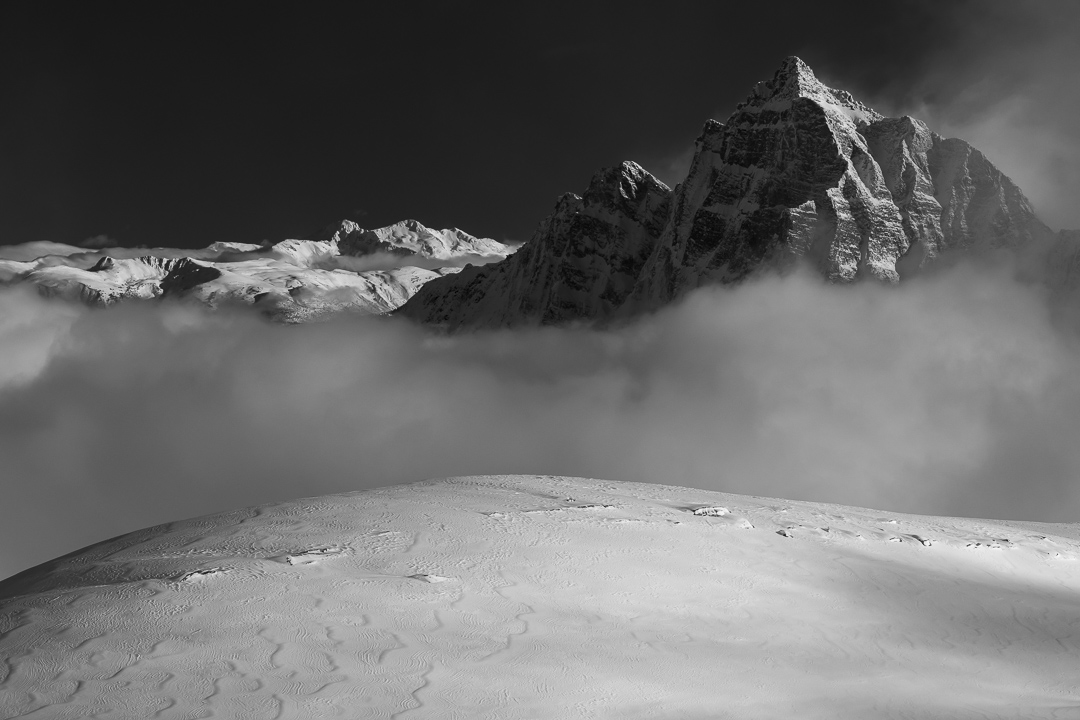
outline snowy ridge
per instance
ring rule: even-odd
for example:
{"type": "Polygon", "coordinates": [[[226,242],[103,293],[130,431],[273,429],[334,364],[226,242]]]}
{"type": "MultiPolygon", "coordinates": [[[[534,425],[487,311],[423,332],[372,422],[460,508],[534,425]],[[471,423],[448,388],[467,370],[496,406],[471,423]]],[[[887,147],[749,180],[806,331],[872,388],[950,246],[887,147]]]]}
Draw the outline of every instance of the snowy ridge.
{"type": "Polygon", "coordinates": [[[844,506],[734,495],[670,486],[543,476],[489,476],[457,478],[286,502],[160,525],[106,541],[0,581],[0,716],[78,717],[120,710],[128,717],[180,718],[209,715],[305,718],[346,716],[458,718],[716,717],[851,720],[873,718],[1073,717],[1078,704],[1076,608],[1080,590],[1080,527],[898,514],[844,506]]]}
{"type": "Polygon", "coordinates": [[[220,241],[200,250],[115,248],[91,250],[52,243],[36,243],[0,248],[0,283],[30,283],[46,295],[104,306],[122,300],[150,300],[167,297],[192,299],[213,307],[228,304],[252,305],[279,321],[300,322],[320,319],[340,311],[382,315],[400,306],[428,281],[457,272],[462,262],[501,259],[513,249],[492,240],[476,238],[459,230],[432,231],[411,220],[374,231],[360,230],[347,220],[341,226],[350,232],[324,240],[288,239],[269,246],[220,241]],[[378,267],[362,268],[364,256],[384,252],[389,248],[398,261],[374,263],[378,267]],[[383,239],[380,246],[367,248],[352,241],[367,232],[383,239]],[[361,269],[343,262],[345,256],[361,263],[361,269]],[[409,262],[426,262],[426,267],[413,267],[409,262]]]}
{"type": "Polygon", "coordinates": [[[353,221],[345,220],[324,232],[328,241],[338,247],[340,254],[351,256],[360,256],[377,252],[387,252],[404,255],[415,255],[426,258],[449,260],[466,255],[487,256],[506,256],[512,253],[512,249],[506,245],[490,239],[476,237],[456,228],[437,230],[428,228],[415,220],[408,219],[387,227],[367,231],[353,221]]]}

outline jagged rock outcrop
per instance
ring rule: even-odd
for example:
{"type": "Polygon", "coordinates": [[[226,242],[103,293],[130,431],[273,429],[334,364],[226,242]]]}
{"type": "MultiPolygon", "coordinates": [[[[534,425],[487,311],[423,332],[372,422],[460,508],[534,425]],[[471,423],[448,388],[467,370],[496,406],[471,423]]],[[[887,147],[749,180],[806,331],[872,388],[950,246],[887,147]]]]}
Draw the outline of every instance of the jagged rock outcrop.
{"type": "Polygon", "coordinates": [[[461,273],[433,281],[420,290],[399,312],[418,321],[454,330],[465,326],[494,328],[512,325],[564,323],[611,315],[625,302],[670,215],[671,190],[634,162],[597,172],[583,195],[567,194],[560,198],[553,213],[542,222],[531,240],[515,254],[501,262],[479,267],[467,267],[461,273]]]}
{"type": "Polygon", "coordinates": [[[553,222],[582,212],[565,199],[518,255],[501,263],[432,283],[402,308],[401,314],[452,329],[609,318],[657,308],[704,284],[737,282],[763,269],[782,269],[800,261],[810,263],[832,282],[847,282],[866,276],[893,283],[949,251],[981,247],[1017,247],[1049,234],[1017,187],[964,140],[941,138],[913,117],[886,118],[847,93],[824,86],[802,60],[790,56],[769,81],[760,82],[726,122],[708,121],[699,137],[688,175],[671,196],[668,220],[652,237],[639,236],[637,247],[651,247],[631,291],[617,304],[625,283],[611,293],[607,258],[593,264],[582,260],[598,248],[591,225],[553,222]],[[561,272],[548,270],[568,257],[580,258],[561,272]],[[572,277],[572,292],[553,292],[563,284],[561,277],[572,277]]]}
{"type": "Polygon", "coordinates": [[[767,262],[784,264],[796,255],[811,258],[831,280],[853,280],[861,271],[885,279],[896,279],[895,262],[909,248],[898,210],[857,124],[878,120],[881,116],[844,93],[823,86],[800,60],[790,57],[772,80],[758,84],[751,95],[725,124],[710,121],[703,131],[686,181],[680,185],[673,216],[644,272],[634,299],[645,306],[662,304],[703,283],[738,281],[767,262]]]}
{"type": "Polygon", "coordinates": [[[218,279],[222,276],[222,271],[214,266],[185,258],[171,261],[172,265],[167,275],[161,280],[159,285],[162,295],[177,294],[182,294],[195,288],[218,279]]]}
{"type": "Polygon", "coordinates": [[[800,59],[787,58],[771,80],[760,83],[724,125],[711,120],[704,129],[687,179],[678,189],[673,216],[644,272],[630,304],[632,309],[655,308],[705,283],[738,281],[763,267],[783,266],[800,257],[816,266],[829,281],[847,282],[864,275],[892,281],[955,248],[1019,246],[1047,232],[1016,185],[964,140],[942,138],[913,117],[885,118],[847,93],[824,86],[800,59]]]}
{"type": "Polygon", "coordinates": [[[929,155],[933,149],[935,137],[923,123],[910,117],[879,119],[862,129],[872,156],[879,165],[886,185],[900,213],[903,229],[908,241],[908,249],[904,256],[898,259],[896,266],[899,274],[903,275],[902,264],[913,270],[936,258],[945,247],[942,225],[942,207],[936,196],[937,191],[930,170],[929,155]]]}

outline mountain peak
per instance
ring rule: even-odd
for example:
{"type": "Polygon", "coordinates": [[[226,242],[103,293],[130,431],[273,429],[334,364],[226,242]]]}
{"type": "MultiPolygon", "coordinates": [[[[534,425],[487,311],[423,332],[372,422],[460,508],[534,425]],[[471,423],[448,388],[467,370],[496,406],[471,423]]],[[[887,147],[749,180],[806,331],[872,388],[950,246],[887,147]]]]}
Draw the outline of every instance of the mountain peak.
{"type": "Polygon", "coordinates": [[[792,55],[785,58],[773,77],[782,79],[786,82],[802,83],[808,85],[814,83],[819,83],[813,71],[802,59],[797,56],[792,55]]]}
{"type": "Polygon", "coordinates": [[[665,195],[670,193],[670,189],[636,162],[624,161],[620,165],[602,169],[595,173],[588,188],[582,197],[586,202],[601,199],[606,202],[619,201],[637,202],[643,194],[651,192],[665,195]]]}
{"type": "Polygon", "coordinates": [[[418,233],[430,233],[433,231],[418,221],[410,218],[395,223],[388,227],[395,228],[400,227],[418,233]]]}
{"type": "Polygon", "coordinates": [[[883,118],[881,114],[854,98],[850,92],[831,88],[821,82],[810,67],[798,56],[789,56],[783,60],[780,66],[771,79],[756,84],[750,97],[740,107],[763,107],[804,98],[812,100],[822,105],[834,108],[858,122],[874,122],[883,118]]]}

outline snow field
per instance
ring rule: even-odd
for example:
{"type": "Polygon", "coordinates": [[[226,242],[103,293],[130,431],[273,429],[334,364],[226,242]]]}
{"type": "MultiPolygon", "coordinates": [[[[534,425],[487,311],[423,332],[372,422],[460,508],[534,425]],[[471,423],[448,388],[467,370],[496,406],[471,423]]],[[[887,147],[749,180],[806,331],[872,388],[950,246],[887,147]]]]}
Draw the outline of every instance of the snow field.
{"type": "Polygon", "coordinates": [[[889,514],[848,507],[720,494],[676,487],[539,476],[458,478],[289,502],[164,525],[112,539],[0,583],[0,710],[0,717],[223,718],[776,718],[1003,718],[1080,717],[1080,527],[889,514]]]}

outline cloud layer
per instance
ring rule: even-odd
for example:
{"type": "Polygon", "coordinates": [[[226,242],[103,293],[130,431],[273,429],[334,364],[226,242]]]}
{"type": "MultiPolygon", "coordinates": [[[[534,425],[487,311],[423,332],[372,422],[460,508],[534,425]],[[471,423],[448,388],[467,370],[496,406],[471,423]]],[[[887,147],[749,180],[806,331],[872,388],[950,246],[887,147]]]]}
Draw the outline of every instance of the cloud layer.
{"type": "Polygon", "coordinates": [[[703,289],[675,307],[617,330],[546,329],[439,338],[394,318],[352,318],[318,325],[278,326],[245,314],[211,313],[181,305],[134,303],[99,311],[45,300],[17,289],[0,289],[0,577],[97,540],[155,523],[258,503],[452,475],[479,473],[549,473],[694,486],[743,493],[845,503],[901,511],[1056,521],[1075,520],[1079,513],[1080,350],[1074,332],[1056,325],[1043,291],[1014,281],[1011,267],[966,264],[920,277],[900,287],[827,285],[807,275],[766,278],[732,289],[703,289]]]}

